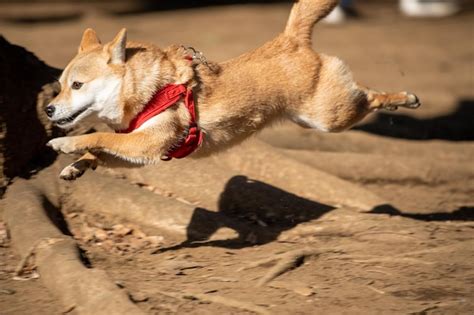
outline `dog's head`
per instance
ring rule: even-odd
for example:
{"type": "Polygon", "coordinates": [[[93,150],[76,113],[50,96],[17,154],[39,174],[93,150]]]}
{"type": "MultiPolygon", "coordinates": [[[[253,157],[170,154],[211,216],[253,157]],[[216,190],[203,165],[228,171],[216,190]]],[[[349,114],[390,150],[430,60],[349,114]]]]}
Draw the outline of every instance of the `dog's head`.
{"type": "Polygon", "coordinates": [[[59,80],[61,91],[45,109],[47,115],[58,127],[68,128],[85,118],[94,116],[103,121],[114,124],[121,122],[124,110],[120,101],[120,92],[125,71],[126,53],[126,30],[122,29],[111,42],[102,45],[94,30],[88,28],[83,34],[78,53],[64,70],[59,80]]]}

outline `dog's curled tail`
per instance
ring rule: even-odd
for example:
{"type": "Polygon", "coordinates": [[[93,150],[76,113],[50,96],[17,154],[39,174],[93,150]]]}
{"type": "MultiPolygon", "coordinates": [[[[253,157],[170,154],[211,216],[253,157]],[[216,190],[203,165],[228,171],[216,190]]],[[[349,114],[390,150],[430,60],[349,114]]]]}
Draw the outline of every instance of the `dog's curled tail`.
{"type": "Polygon", "coordinates": [[[329,14],[339,2],[338,0],[297,0],[292,9],[285,30],[286,35],[294,37],[303,43],[307,44],[311,43],[312,30],[314,25],[320,20],[329,14]]]}

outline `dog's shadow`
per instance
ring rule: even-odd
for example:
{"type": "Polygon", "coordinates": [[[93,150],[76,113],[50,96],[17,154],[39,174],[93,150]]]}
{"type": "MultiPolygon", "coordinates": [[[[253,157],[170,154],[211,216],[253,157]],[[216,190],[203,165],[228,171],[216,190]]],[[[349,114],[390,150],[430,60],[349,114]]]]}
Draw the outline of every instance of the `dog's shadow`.
{"type": "Polygon", "coordinates": [[[405,213],[394,207],[391,205],[388,204],[375,207],[368,213],[377,214],[387,214],[391,216],[395,216],[408,218],[420,221],[430,222],[435,221],[465,221],[467,222],[474,221],[474,207],[470,206],[463,206],[454,211],[450,212],[424,213],[405,213]]]}
{"type": "Polygon", "coordinates": [[[219,211],[215,212],[200,208],[195,209],[187,229],[187,240],[176,246],[160,249],[159,252],[186,247],[213,246],[232,248],[241,248],[270,242],[276,240],[283,231],[288,230],[301,223],[316,219],[336,208],[306,199],[260,181],[251,180],[244,176],[235,176],[228,181],[219,199],[219,211]],[[234,230],[238,236],[232,239],[218,240],[210,240],[217,230],[225,227],[234,230]]]}
{"type": "Polygon", "coordinates": [[[474,141],[474,128],[472,127],[474,122],[474,99],[465,99],[459,101],[455,111],[449,114],[437,117],[422,119],[415,118],[401,114],[379,113],[374,121],[361,125],[355,127],[355,129],[387,137],[407,139],[412,140],[431,140],[436,139],[452,141],[474,141]]]}
{"type": "MultiPolygon", "coordinates": [[[[281,233],[292,228],[301,223],[317,219],[336,208],[306,199],[260,181],[251,180],[244,176],[235,176],[229,180],[220,197],[218,213],[201,208],[196,208],[187,227],[187,239],[180,244],[159,249],[154,253],[159,253],[184,248],[207,246],[222,247],[232,249],[237,249],[257,245],[265,244],[276,240],[281,233]],[[211,239],[220,228],[229,228],[236,232],[237,236],[233,238],[211,239]]],[[[405,213],[389,205],[380,205],[367,212],[374,215],[383,214],[389,214],[393,216],[399,216],[420,221],[474,221],[473,207],[463,207],[451,213],[439,213],[421,214],[405,213]]]]}

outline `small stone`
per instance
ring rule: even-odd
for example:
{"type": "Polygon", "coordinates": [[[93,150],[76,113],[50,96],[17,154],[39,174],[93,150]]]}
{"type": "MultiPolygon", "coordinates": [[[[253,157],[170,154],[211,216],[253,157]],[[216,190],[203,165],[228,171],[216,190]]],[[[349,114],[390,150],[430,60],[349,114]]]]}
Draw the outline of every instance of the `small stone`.
{"type": "Polygon", "coordinates": [[[212,290],[208,290],[203,293],[206,294],[207,294],[219,292],[218,291],[217,289],[210,289],[212,290]]]}
{"type": "Polygon", "coordinates": [[[94,238],[98,241],[105,241],[108,237],[108,236],[107,232],[101,229],[96,229],[94,232],[94,238]]]}
{"type": "Polygon", "coordinates": [[[125,226],[121,224],[117,224],[112,227],[113,233],[118,236],[123,237],[128,234],[132,233],[133,229],[129,227],[125,226]]]}
{"type": "Polygon", "coordinates": [[[270,282],[268,285],[271,287],[277,288],[281,288],[292,291],[296,293],[306,297],[311,296],[315,293],[314,289],[304,283],[297,281],[277,281],[270,282]]]}
{"type": "Polygon", "coordinates": [[[141,238],[145,238],[146,236],[147,235],[143,232],[137,229],[133,229],[132,234],[134,237],[141,238]]]}
{"type": "Polygon", "coordinates": [[[199,299],[192,295],[183,295],[182,297],[183,299],[192,300],[197,300],[199,299]]]}
{"type": "Polygon", "coordinates": [[[94,239],[94,229],[91,228],[85,225],[81,228],[80,232],[80,236],[79,236],[83,241],[88,242],[94,239]]]}
{"type": "Polygon", "coordinates": [[[161,245],[164,241],[164,237],[162,236],[149,236],[144,239],[152,246],[156,246],[161,245]]]}
{"type": "Polygon", "coordinates": [[[184,260],[192,258],[192,255],[190,254],[181,254],[176,257],[183,260],[184,260]]]}
{"type": "Polygon", "coordinates": [[[117,249],[122,252],[126,252],[129,251],[130,247],[130,244],[126,243],[117,243],[116,246],[117,249]]]}
{"type": "Polygon", "coordinates": [[[102,242],[101,245],[104,249],[108,251],[112,251],[115,246],[115,243],[111,240],[106,240],[102,242]]]}
{"type": "Polygon", "coordinates": [[[207,278],[212,281],[229,282],[237,282],[239,281],[235,278],[231,278],[223,277],[214,276],[212,277],[207,278]]]}
{"type": "Polygon", "coordinates": [[[306,287],[297,287],[293,288],[293,290],[294,292],[303,296],[305,296],[307,297],[312,295],[315,294],[314,290],[312,288],[306,287]]]}
{"type": "Polygon", "coordinates": [[[12,295],[16,293],[16,291],[12,289],[0,289],[0,294],[8,295],[12,295]]]}
{"type": "Polygon", "coordinates": [[[149,298],[148,296],[141,292],[136,292],[132,293],[129,293],[129,296],[132,301],[136,303],[143,302],[147,301],[149,298]]]}

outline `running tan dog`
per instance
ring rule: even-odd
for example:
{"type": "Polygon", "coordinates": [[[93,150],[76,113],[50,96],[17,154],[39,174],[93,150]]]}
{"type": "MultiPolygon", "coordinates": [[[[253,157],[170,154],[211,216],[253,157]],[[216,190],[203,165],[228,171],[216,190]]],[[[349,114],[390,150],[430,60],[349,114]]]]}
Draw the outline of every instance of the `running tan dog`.
{"type": "Polygon", "coordinates": [[[98,118],[119,133],[96,132],[91,134],[53,139],[47,144],[54,149],[66,153],[87,152],[83,157],[63,170],[60,177],[66,179],[76,179],[88,168],[94,168],[98,162],[123,161],[137,165],[153,163],[173,157],[202,157],[236,144],[273,122],[287,118],[304,127],[329,132],[337,132],[347,129],[370,113],[380,109],[394,110],[399,107],[416,108],[420,105],[417,96],[405,92],[387,93],[373,91],[357,84],[347,66],[337,58],[314,52],[311,47],[312,29],[315,23],[327,15],[337,4],[337,0],[301,0],[294,4],[284,32],[258,49],[223,63],[209,63],[192,51],[181,46],[171,46],[164,50],[152,45],[127,41],[125,28],[121,30],[112,42],[102,45],[93,30],[88,29],[84,32],[77,56],[68,65],[60,78],[61,92],[46,109],[48,116],[59,126],[69,128],[85,118],[98,118]]]}

